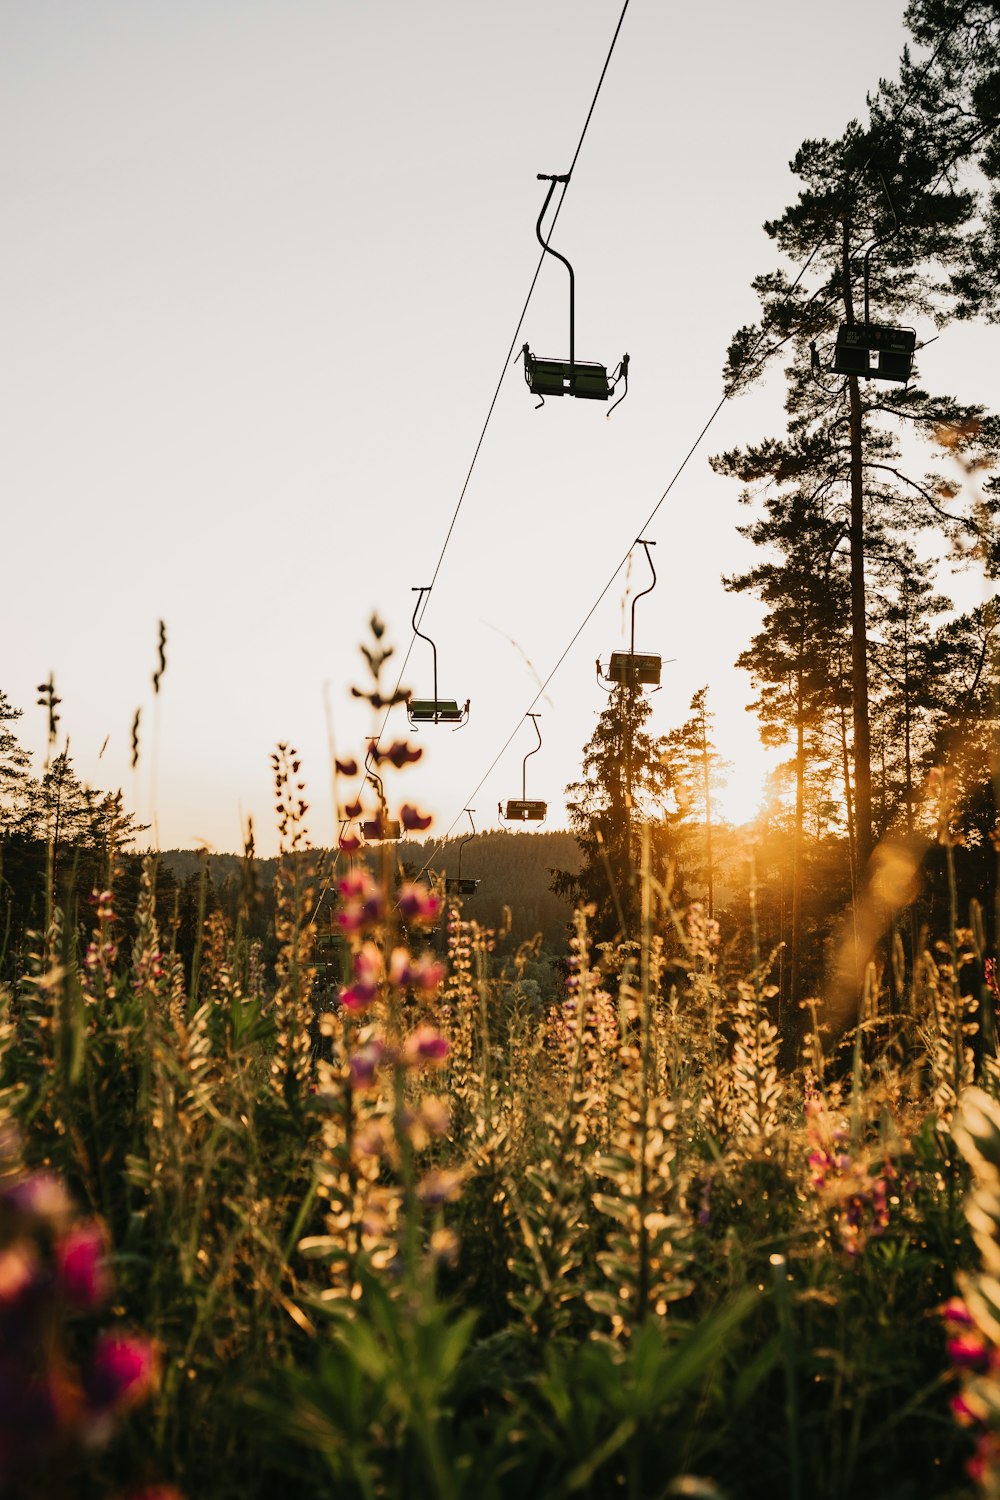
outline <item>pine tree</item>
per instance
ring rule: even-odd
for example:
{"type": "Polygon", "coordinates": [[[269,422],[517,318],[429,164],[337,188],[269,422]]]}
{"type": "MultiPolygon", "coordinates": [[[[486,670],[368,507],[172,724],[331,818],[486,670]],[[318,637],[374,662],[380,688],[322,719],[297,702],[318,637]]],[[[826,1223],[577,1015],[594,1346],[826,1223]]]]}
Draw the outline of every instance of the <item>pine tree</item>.
{"type": "Polygon", "coordinates": [[[651,836],[651,867],[662,882],[667,878],[674,846],[670,816],[666,804],[672,782],[666,737],[652,737],[645,728],[651,711],[648,699],[635,687],[620,683],[613,688],[583,754],[583,778],[566,787],[570,825],[581,851],[580,872],[552,871],[552,890],[579,904],[593,904],[597,912],[590,926],[596,941],[638,940],[640,908],[639,873],[641,826],[649,825],[651,836]]]}
{"type": "Polygon", "coordinates": [[[13,706],[5,694],[0,689],[0,836],[9,831],[16,821],[18,805],[28,780],[29,755],[20,745],[9,725],[17,722],[23,715],[23,711],[13,706]]]}
{"type": "Polygon", "coordinates": [[[876,124],[866,130],[854,122],[838,141],[806,141],[791,166],[804,185],[795,204],[764,227],[784,256],[809,266],[810,274],[794,283],[782,268],[761,276],[754,282],[763,308],[760,326],[740,330],[729,349],[727,379],[744,385],[757,378],[775,352],[790,345],[794,359],[787,371],[788,435],[721,456],[714,465],[753,488],[823,504],[826,517],[838,525],[849,586],[851,747],[857,868],[863,871],[872,847],[871,667],[868,638],[871,551],[888,552],[898,539],[921,527],[938,526],[948,538],[978,534],[976,520],[943,502],[941,476],[902,466],[900,436],[908,432],[930,437],[936,425],[948,425],[965,452],[986,456],[1000,448],[1000,426],[980,408],[929,394],[917,386],[903,388],[826,374],[827,357],[838,326],[860,324],[871,306],[872,321],[899,325],[932,315],[940,324],[960,309],[952,275],[965,261],[965,234],[977,208],[974,195],[942,180],[925,148],[920,116],[887,119],[882,96],[872,106],[876,124]]]}
{"type": "Polygon", "coordinates": [[[708,707],[708,685],[694,693],[690,703],[690,716],[684,724],[666,735],[666,751],[680,823],[695,819],[700,825],[701,850],[697,862],[702,865],[709,919],[715,916],[715,863],[713,833],[714,796],[725,784],[722,761],[712,738],[714,715],[708,707]]]}

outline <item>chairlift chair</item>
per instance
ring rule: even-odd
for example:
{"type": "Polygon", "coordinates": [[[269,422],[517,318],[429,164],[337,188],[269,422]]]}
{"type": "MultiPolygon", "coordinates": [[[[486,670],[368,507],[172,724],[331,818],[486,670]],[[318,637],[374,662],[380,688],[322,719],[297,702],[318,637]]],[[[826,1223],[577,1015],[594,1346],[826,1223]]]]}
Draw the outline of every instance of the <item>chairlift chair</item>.
{"type": "Polygon", "coordinates": [[[533,713],[529,713],[525,716],[531,719],[535,728],[538,741],[537,745],[525,755],[522,768],[522,798],[507,800],[505,812],[502,803],[498,805],[498,815],[504,820],[510,822],[543,821],[547,812],[547,803],[543,801],[529,800],[526,796],[526,761],[541,748],[542,740],[537,721],[540,715],[533,713]]]}
{"type": "Polygon", "coordinates": [[[522,349],[525,379],[531,392],[539,397],[539,406],[543,405],[546,396],[570,396],[584,399],[608,401],[620,381],[624,387],[622,394],[609,410],[608,415],[627,394],[629,355],[625,353],[613,374],[609,377],[607,367],[599,363],[577,360],[575,356],[575,276],[572,266],[566,257],[551,247],[542,234],[542,224],[557,184],[568,184],[569,175],[538,174],[538,180],[549,181],[549,188],[536,224],[536,236],[544,251],[566,266],[570,281],[569,308],[569,359],[565,360],[538,357],[533,355],[526,341],[522,349]]]}
{"type": "Polygon", "coordinates": [[[662,659],[658,654],[637,653],[635,649],[635,611],[638,600],[653,590],[657,580],[649,548],[656,543],[639,538],[637,542],[645,551],[652,575],[652,581],[648,588],[635,595],[632,602],[630,647],[628,651],[613,651],[607,668],[602,668],[601,661],[597,660],[597,680],[609,692],[616,685],[660,687],[662,659]]]}
{"type": "Polygon", "coordinates": [[[434,724],[450,724],[460,729],[468,720],[471,700],[467,699],[464,705],[460,706],[457,700],[440,698],[438,692],[437,651],[435,643],[418,629],[417,619],[423,595],[430,592],[430,586],[412,589],[419,594],[412,620],[414,633],[430,645],[433,653],[433,698],[410,698],[407,703],[407,714],[411,727],[417,728],[421,725],[434,724]]]}
{"type": "MultiPolygon", "coordinates": [[[[916,334],[914,329],[870,322],[870,263],[873,252],[899,232],[900,225],[885,176],[880,168],[878,172],[893,218],[893,227],[889,233],[875,237],[867,247],[863,263],[864,316],[861,325],[853,321],[841,325],[838,332],[831,368],[835,374],[907,384],[911,376],[913,356],[916,348],[916,334]]],[[[819,356],[812,345],[813,370],[820,368],[819,356]]]]}
{"type": "Polygon", "coordinates": [[[456,877],[446,877],[446,893],[467,896],[474,895],[480,882],[478,878],[474,879],[462,876],[462,858],[465,845],[476,835],[473,818],[473,809],[465,808],[472,826],[470,834],[466,835],[459,845],[458,866],[458,873],[456,877]]]}

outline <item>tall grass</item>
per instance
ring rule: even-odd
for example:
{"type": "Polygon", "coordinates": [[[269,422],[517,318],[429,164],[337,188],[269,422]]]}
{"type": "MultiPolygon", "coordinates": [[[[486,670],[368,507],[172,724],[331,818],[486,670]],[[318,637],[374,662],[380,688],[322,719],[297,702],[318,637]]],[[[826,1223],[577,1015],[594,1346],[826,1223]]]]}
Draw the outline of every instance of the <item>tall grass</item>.
{"type": "MultiPolygon", "coordinates": [[[[985,1294],[962,1206],[968,1178],[958,1103],[973,1079],[993,1102],[999,1077],[980,915],[928,945],[910,976],[890,961],[871,965],[856,1027],[833,1038],[813,1002],[799,1061],[782,1067],[768,957],[732,987],[720,978],[719,931],[700,909],[673,910],[668,875],[641,859],[642,921],[637,943],[595,952],[585,911],[576,915],[561,1002],[538,1008],[499,967],[491,933],[431,886],[401,882],[388,844],[377,877],[344,847],[327,866],[306,836],[305,776],[293,750],[280,746],[273,763],[282,849],[278,872],[277,971],[269,981],[240,924],[210,915],[189,970],[179,958],[175,917],[156,908],[154,859],[147,863],[132,951],[118,949],[113,869],[96,900],[87,941],[52,903],[23,972],[0,994],[3,1119],[17,1129],[22,1173],[58,1173],[84,1213],[104,1225],[115,1289],[108,1316],[144,1332],[159,1350],[157,1386],[105,1448],[81,1458],[79,1494],[122,1495],[156,1479],[191,1497],[318,1496],[552,1496],[917,1497],[971,1494],[971,1441],[948,1409],[957,1388],[939,1312],[964,1268],[967,1298],[985,1294]],[[319,974],[343,970],[332,1006],[319,974]],[[334,939],[317,945],[333,893],[334,939]]],[[[38,1473],[20,1481],[24,1495],[46,1492],[38,1473]]],[[[392,747],[380,770],[415,757],[392,747]]],[[[0,1320],[15,1306],[0,1280],[0,1320]]]]}

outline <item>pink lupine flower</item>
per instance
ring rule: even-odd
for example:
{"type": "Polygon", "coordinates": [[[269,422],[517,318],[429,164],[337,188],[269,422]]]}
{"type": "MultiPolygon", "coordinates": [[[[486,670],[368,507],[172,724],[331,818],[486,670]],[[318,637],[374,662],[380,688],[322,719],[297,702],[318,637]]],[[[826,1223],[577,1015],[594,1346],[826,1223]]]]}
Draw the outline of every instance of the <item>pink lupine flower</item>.
{"type": "Polygon", "coordinates": [[[355,759],[350,759],[343,761],[335,758],[335,764],[336,770],[339,774],[350,777],[357,775],[358,771],[358,765],[355,759]]]}
{"type": "Polygon", "coordinates": [[[383,903],[380,891],[367,870],[360,869],[349,873],[339,883],[339,890],[345,904],[337,916],[338,923],[345,932],[356,932],[378,921],[383,911],[383,903]]]}
{"type": "Polygon", "coordinates": [[[958,1297],[952,1297],[941,1309],[941,1314],[948,1324],[956,1328],[967,1329],[973,1327],[973,1319],[964,1301],[958,1297]]]}
{"type": "Polygon", "coordinates": [[[423,751],[421,747],[409,744],[405,741],[396,741],[386,750],[381,749],[377,742],[373,740],[369,744],[368,756],[376,765],[388,760],[397,769],[401,769],[408,764],[416,763],[422,757],[423,751]]]}
{"type": "Polygon", "coordinates": [[[412,987],[430,995],[436,991],[445,976],[446,967],[429,953],[425,953],[418,959],[414,959],[407,949],[399,947],[394,949],[390,958],[389,973],[390,982],[397,988],[402,989],[412,987]]]}
{"type": "Polygon", "coordinates": [[[393,949],[390,958],[388,972],[389,981],[395,988],[402,989],[406,988],[410,983],[411,965],[411,956],[407,948],[399,946],[393,949]]]}
{"type": "Polygon", "coordinates": [[[429,1025],[421,1024],[408,1036],[404,1045],[404,1056],[407,1061],[414,1064],[436,1064],[444,1061],[450,1053],[450,1047],[446,1038],[429,1025]]]}
{"type": "Polygon", "coordinates": [[[346,900],[353,901],[366,901],[377,894],[377,887],[372,877],[366,869],[360,868],[347,873],[338,883],[339,894],[346,900]]]}
{"type": "Polygon", "coordinates": [[[422,815],[415,806],[407,803],[400,808],[400,820],[404,828],[409,831],[424,831],[429,828],[433,820],[431,815],[422,815]]]}
{"type": "Polygon", "coordinates": [[[411,968],[410,975],[410,982],[415,988],[428,994],[434,993],[438,988],[445,977],[446,971],[445,965],[428,954],[424,954],[411,968]]]}
{"type": "Polygon", "coordinates": [[[86,1382],[87,1397],[92,1410],[97,1414],[126,1410],[139,1404],[148,1396],[156,1380],[157,1366],[154,1348],[150,1342],[136,1335],[110,1332],[101,1335],[95,1348],[86,1382]]]}
{"type": "Polygon", "coordinates": [[[421,1201],[430,1206],[439,1206],[457,1199],[460,1195],[463,1178],[462,1172],[458,1170],[432,1169],[421,1180],[417,1186],[417,1194],[421,1201]]]}
{"type": "Polygon", "coordinates": [[[18,1212],[29,1217],[48,1221],[57,1224],[66,1221],[73,1212],[72,1201],[63,1181],[57,1174],[47,1171],[39,1171],[17,1181],[3,1193],[3,1200],[18,1212]]]}
{"type": "Polygon", "coordinates": [[[441,900],[437,893],[420,884],[413,882],[405,882],[400,886],[397,899],[400,911],[405,918],[419,924],[432,925],[438,918],[441,911],[441,900]]]}
{"type": "Polygon", "coordinates": [[[377,1068],[384,1052],[383,1044],[377,1039],[373,1039],[362,1047],[351,1056],[349,1064],[352,1082],[355,1088],[366,1089],[374,1084],[377,1068]]]}
{"type": "Polygon", "coordinates": [[[369,986],[356,983],[353,985],[342,989],[339,996],[339,1002],[344,1009],[353,1014],[361,1013],[367,1010],[373,1002],[377,995],[377,987],[369,986]]]}
{"type": "Polygon", "coordinates": [[[358,799],[345,805],[343,811],[344,817],[349,820],[354,820],[360,816],[362,809],[362,804],[358,799]]]}
{"type": "Polygon", "coordinates": [[[957,1392],[950,1397],[949,1406],[956,1421],[963,1426],[971,1426],[978,1422],[979,1418],[977,1413],[970,1406],[962,1392],[957,1392]]]}
{"type": "Polygon", "coordinates": [[[36,1283],[39,1272],[39,1264],[33,1246],[25,1240],[14,1244],[0,1252],[0,1313],[17,1306],[21,1299],[36,1283]]]}
{"type": "Polygon", "coordinates": [[[93,1308],[105,1300],[111,1291],[112,1279],[107,1265],[105,1236],[101,1227],[96,1221],[90,1220],[76,1225],[56,1243],[54,1250],[57,1286],[65,1298],[74,1306],[81,1309],[93,1308]]]}
{"type": "Polygon", "coordinates": [[[988,1368],[990,1362],[988,1349],[984,1341],[978,1334],[970,1333],[949,1340],[947,1346],[948,1355],[954,1365],[958,1368],[982,1372],[988,1368]]]}

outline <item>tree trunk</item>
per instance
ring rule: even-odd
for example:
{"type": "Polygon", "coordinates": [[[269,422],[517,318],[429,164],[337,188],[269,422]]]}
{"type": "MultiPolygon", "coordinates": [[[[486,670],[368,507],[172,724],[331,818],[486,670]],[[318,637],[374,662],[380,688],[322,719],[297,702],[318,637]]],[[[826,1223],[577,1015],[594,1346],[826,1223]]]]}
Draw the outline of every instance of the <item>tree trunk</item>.
{"type": "MultiPolygon", "coordinates": [[[[851,578],[852,684],[855,823],[858,879],[863,876],[872,850],[871,761],[867,660],[863,456],[863,416],[858,377],[848,376],[850,415],[850,570],[851,578]]],[[[850,275],[849,223],[845,220],[843,237],[844,297],[848,323],[855,323],[850,275]]]]}
{"type": "Polygon", "coordinates": [[[707,896],[708,916],[710,920],[714,918],[714,868],[713,855],[710,759],[708,747],[706,714],[703,705],[701,720],[702,742],[702,762],[704,789],[707,874],[707,896]]]}
{"type": "Polygon", "coordinates": [[[796,702],[795,817],[793,839],[791,933],[789,1000],[793,1011],[797,1002],[800,970],[802,872],[804,827],[806,753],[805,746],[804,703],[802,671],[800,666],[796,681],[796,702]]]}

